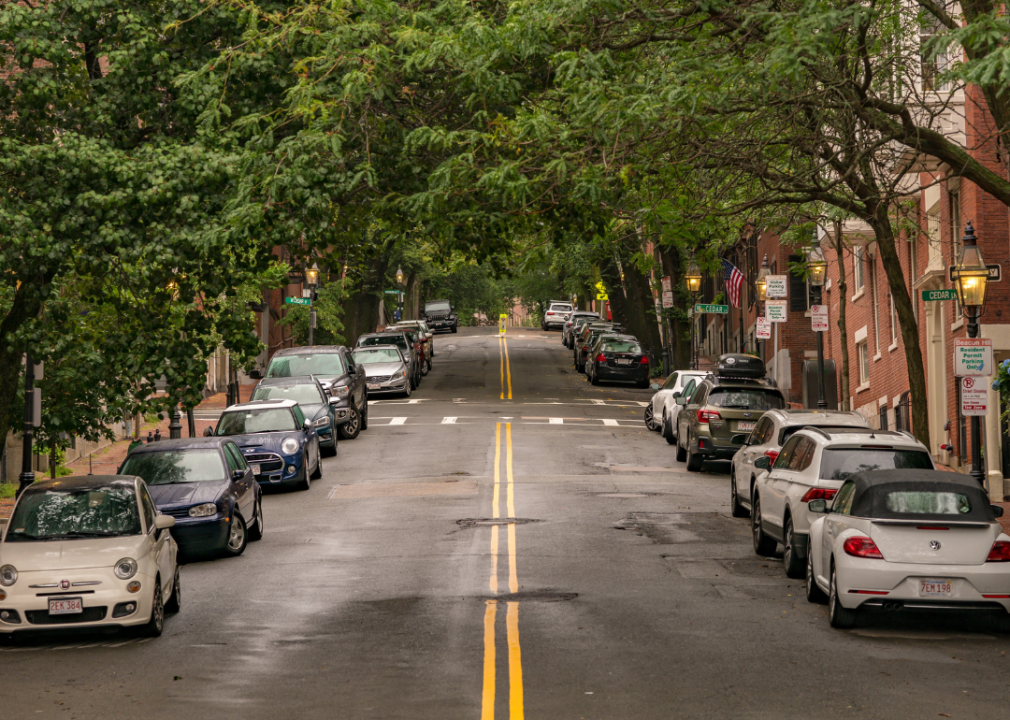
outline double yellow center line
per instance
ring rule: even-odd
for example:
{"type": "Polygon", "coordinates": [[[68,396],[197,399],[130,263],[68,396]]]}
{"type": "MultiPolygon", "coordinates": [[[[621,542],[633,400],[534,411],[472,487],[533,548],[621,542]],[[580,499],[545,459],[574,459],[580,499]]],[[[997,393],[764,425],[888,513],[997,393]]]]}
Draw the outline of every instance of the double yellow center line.
{"type": "Polygon", "coordinates": [[[500,364],[501,370],[501,395],[500,399],[506,399],[506,378],[507,380],[507,399],[512,399],[511,375],[508,354],[506,337],[499,337],[500,364]]]}
{"type": "MultiPolygon", "coordinates": [[[[518,614],[519,601],[506,601],[506,632],[508,651],[509,681],[509,720],[524,720],[524,702],[520,643],[519,638],[518,614]]],[[[496,666],[496,642],[495,625],[498,601],[493,599],[487,601],[484,619],[484,670],[481,720],[495,720],[496,666]]],[[[505,423],[505,435],[506,495],[507,519],[515,520],[512,437],[511,433],[511,423],[505,423]]],[[[502,423],[496,425],[496,440],[492,514],[493,519],[500,519],[502,423]]],[[[509,568],[509,592],[513,594],[519,590],[516,563],[516,535],[514,522],[508,522],[507,529],[509,568]]],[[[499,540],[499,524],[491,526],[491,573],[489,583],[490,591],[497,596],[499,591],[498,568],[499,540]]]]}

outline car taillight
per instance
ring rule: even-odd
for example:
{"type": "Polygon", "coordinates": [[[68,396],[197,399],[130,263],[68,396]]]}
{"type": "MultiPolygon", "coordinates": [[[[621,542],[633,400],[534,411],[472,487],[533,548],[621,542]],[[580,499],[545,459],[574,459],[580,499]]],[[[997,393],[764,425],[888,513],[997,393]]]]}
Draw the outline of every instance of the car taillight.
{"type": "Polygon", "coordinates": [[[588,352],[590,348],[587,346],[583,346],[582,351],[588,353],[588,352]]]}
{"type": "Polygon", "coordinates": [[[709,423],[710,420],[714,419],[718,420],[721,419],[721,415],[717,411],[699,410],[697,413],[697,418],[699,423],[709,423]]]}
{"type": "Polygon", "coordinates": [[[997,541],[994,544],[985,562],[1010,562],[1010,542],[1004,541],[997,541]]]}
{"type": "Polygon", "coordinates": [[[605,362],[608,360],[607,359],[604,354],[600,353],[596,358],[596,362],[605,362]]]}
{"type": "Polygon", "coordinates": [[[765,457],[766,455],[770,460],[770,465],[774,465],[775,461],[776,461],[780,451],[769,450],[764,453],[765,457]]]}
{"type": "Polygon", "coordinates": [[[843,549],[848,555],[862,558],[883,559],[883,556],[872,539],[864,536],[854,536],[846,539],[843,544],[843,549]]]}
{"type": "Polygon", "coordinates": [[[648,365],[649,364],[649,360],[647,356],[643,356],[640,362],[640,364],[648,365]]]}
{"type": "Polygon", "coordinates": [[[548,310],[547,315],[554,315],[554,312],[550,311],[549,312],[548,310]]]}
{"type": "Polygon", "coordinates": [[[832,500],[837,493],[837,489],[817,488],[810,488],[800,500],[805,503],[810,501],[819,499],[826,500],[832,500]]]}

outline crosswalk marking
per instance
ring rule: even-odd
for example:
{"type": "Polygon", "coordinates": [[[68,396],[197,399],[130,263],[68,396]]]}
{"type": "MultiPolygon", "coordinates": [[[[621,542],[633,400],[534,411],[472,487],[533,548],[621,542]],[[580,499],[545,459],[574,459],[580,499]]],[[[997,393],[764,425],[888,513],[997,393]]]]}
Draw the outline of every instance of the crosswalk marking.
{"type": "Polygon", "coordinates": [[[601,399],[592,399],[592,403],[595,405],[606,405],[606,401],[601,399]]]}
{"type": "Polygon", "coordinates": [[[612,419],[606,418],[608,419],[603,419],[603,424],[606,426],[619,426],[618,421],[614,419],[612,419]]]}
{"type": "Polygon", "coordinates": [[[408,418],[406,417],[393,417],[390,421],[389,425],[403,425],[408,418]]]}
{"type": "Polygon", "coordinates": [[[563,418],[558,418],[552,417],[550,418],[549,419],[549,424],[563,424],[564,420],[563,418]]]}
{"type": "Polygon", "coordinates": [[[443,417],[441,424],[455,424],[456,422],[457,417],[453,416],[452,417],[446,416],[448,417],[443,417]]]}

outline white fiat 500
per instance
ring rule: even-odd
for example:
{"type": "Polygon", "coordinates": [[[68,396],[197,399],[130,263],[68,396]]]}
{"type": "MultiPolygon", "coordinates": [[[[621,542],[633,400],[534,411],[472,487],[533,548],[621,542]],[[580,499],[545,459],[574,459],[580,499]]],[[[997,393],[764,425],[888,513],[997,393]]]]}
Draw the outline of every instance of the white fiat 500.
{"type": "Polygon", "coordinates": [[[87,476],[38,482],[30,486],[17,500],[0,542],[0,633],[59,628],[109,626],[143,626],[146,633],[155,637],[162,634],[166,612],[178,612],[181,598],[176,544],[168,530],[176,523],[173,517],[159,514],[143,480],[134,476],[87,476]]]}
{"type": "Polygon", "coordinates": [[[810,501],[809,511],[823,514],[811,524],[806,579],[807,599],[816,603],[828,599],[830,624],[837,628],[852,627],[859,613],[872,609],[896,611],[941,610],[990,613],[1001,630],[1010,629],[1010,541],[997,520],[1003,509],[991,505],[985,493],[971,476],[948,472],[906,469],[854,473],[848,477],[835,497],[830,511],[825,500],[810,501]]]}

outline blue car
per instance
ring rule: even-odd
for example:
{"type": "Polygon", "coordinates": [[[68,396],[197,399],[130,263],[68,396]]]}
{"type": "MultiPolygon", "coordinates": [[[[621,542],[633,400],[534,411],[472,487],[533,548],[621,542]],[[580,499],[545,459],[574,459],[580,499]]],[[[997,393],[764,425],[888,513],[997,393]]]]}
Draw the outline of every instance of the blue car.
{"type": "Polygon", "coordinates": [[[222,414],[215,430],[207,429],[212,436],[229,438],[237,445],[260,485],[288,485],[303,490],[309,489],[311,480],[321,478],[320,438],[316,428],[294,400],[256,400],[230,406],[222,414]]]}
{"type": "Polygon", "coordinates": [[[133,450],[119,469],[119,474],[138,476],[143,478],[159,511],[176,519],[176,524],[170,531],[183,555],[215,553],[236,556],[244,552],[248,540],[259,540],[263,533],[262,493],[250,466],[233,440],[225,438],[167,440],[143,445],[133,450]]]}
{"type": "Polygon", "coordinates": [[[296,401],[307,419],[311,421],[319,436],[320,449],[324,456],[331,457],[337,455],[337,431],[338,423],[334,409],[339,400],[335,397],[329,397],[318,380],[311,376],[262,379],[253,390],[250,400],[279,400],[288,399],[296,401]]]}

